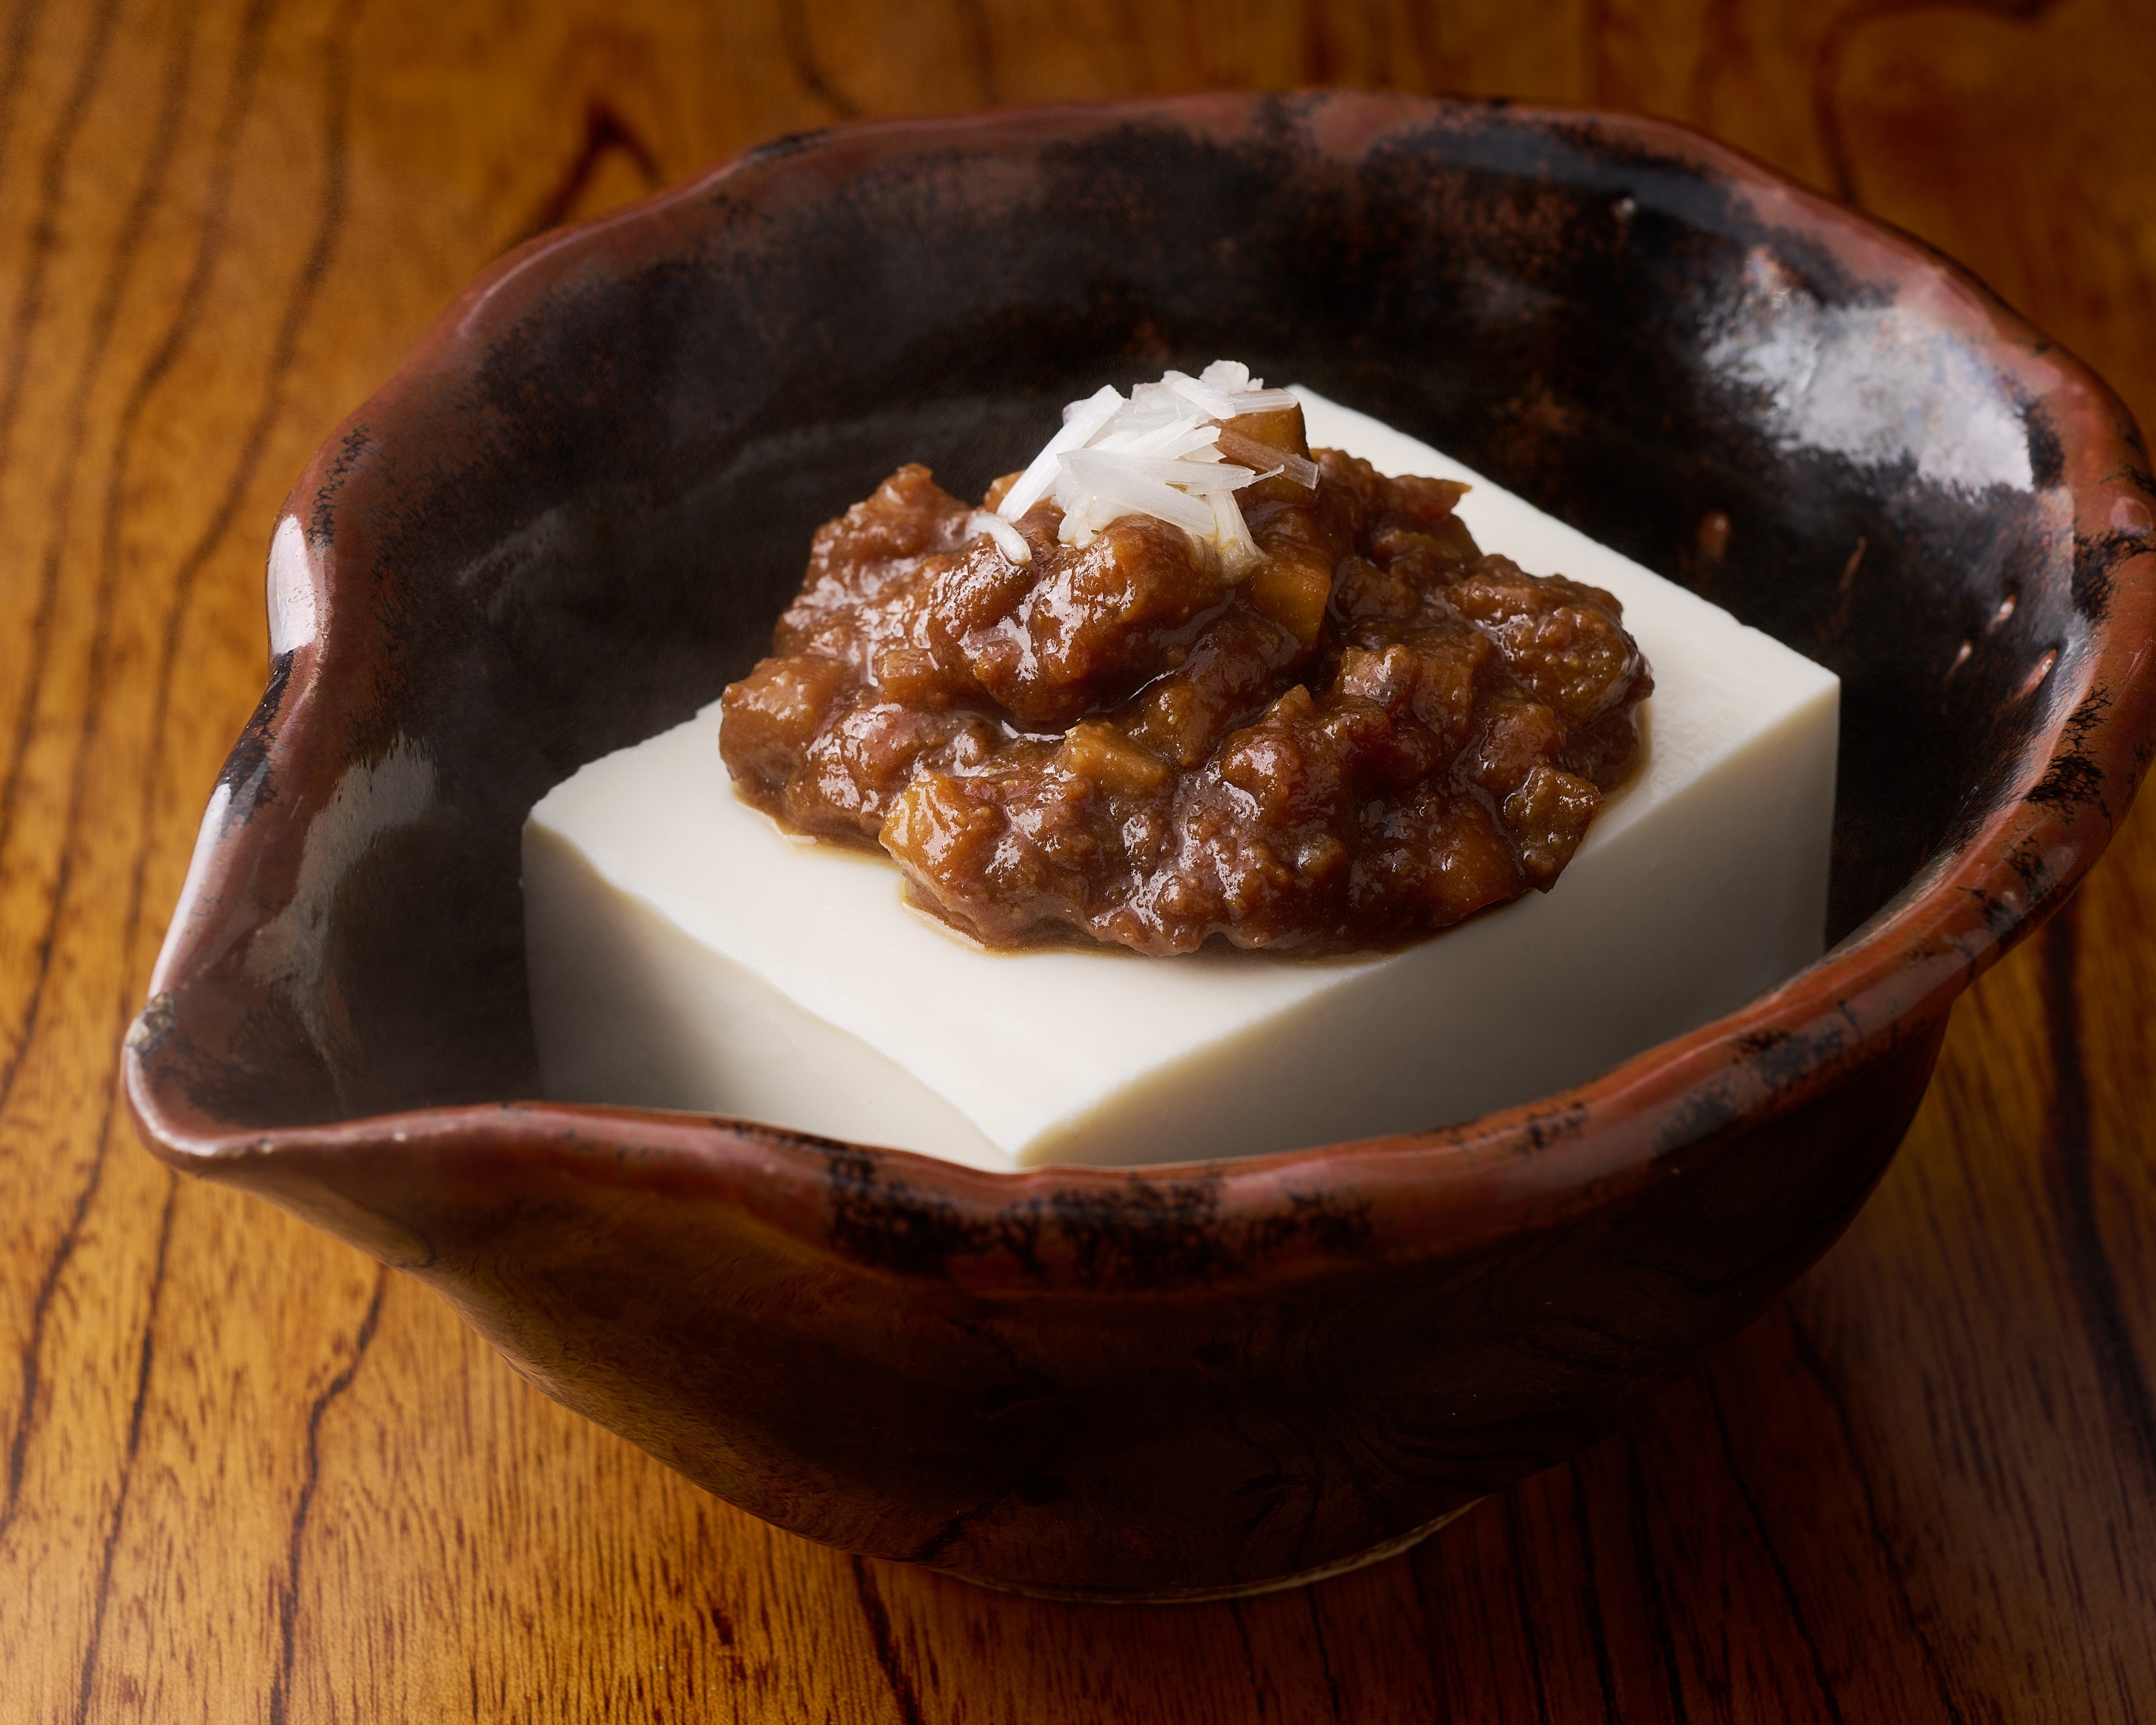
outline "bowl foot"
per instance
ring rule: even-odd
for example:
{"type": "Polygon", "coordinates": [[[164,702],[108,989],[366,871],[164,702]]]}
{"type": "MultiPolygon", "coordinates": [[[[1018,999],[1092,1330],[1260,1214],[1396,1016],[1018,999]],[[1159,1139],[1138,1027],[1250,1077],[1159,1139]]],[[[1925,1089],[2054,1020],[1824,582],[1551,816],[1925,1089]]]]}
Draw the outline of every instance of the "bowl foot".
{"type": "Polygon", "coordinates": [[[1355,1554],[1293,1574],[1261,1581],[1200,1588],[1156,1591],[1039,1586],[938,1568],[936,1572],[993,1590],[1062,1602],[1107,1604],[1194,1604],[1243,1598],[1299,1588],[1375,1564],[1404,1552],[1485,1501],[1478,1498],[1449,1511],[1416,1528],[1355,1554]]]}

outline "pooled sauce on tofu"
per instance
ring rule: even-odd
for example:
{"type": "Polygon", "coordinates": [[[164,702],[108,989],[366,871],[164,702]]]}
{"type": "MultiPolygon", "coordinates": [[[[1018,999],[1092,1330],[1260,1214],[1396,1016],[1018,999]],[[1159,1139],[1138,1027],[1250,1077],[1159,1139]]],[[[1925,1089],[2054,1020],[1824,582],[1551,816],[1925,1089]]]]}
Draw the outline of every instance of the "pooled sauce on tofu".
{"type": "Polygon", "coordinates": [[[1454,513],[1463,485],[1379,475],[1364,460],[1303,445],[1301,410],[1268,403],[1218,421],[1217,472],[1244,478],[1274,451],[1278,470],[1235,489],[1217,537],[1142,511],[1107,516],[1100,501],[1042,495],[1011,520],[990,516],[1032,472],[998,480],[978,511],[911,464],[816,534],[803,588],[776,628],[772,655],[724,692],[720,747],[742,793],[793,832],[888,852],[915,902],[994,948],[1100,941],[1152,955],[1188,953],[1211,941],[1302,956],[1395,949],[1557,880],[1639,752],[1637,712],[1652,676],[1609,593],[1483,553],[1454,513]]]}

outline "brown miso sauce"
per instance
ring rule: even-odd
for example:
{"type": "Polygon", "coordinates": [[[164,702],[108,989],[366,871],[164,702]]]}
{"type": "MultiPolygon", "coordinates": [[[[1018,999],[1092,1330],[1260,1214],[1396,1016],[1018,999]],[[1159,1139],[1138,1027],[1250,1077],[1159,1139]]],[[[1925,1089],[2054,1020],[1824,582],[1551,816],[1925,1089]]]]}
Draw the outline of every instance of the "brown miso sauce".
{"type": "MultiPolygon", "coordinates": [[[[1651,674],[1609,593],[1483,553],[1453,511],[1465,486],[1441,480],[1385,477],[1340,451],[1318,450],[1314,490],[1276,475],[1236,494],[1262,558],[1237,576],[1209,544],[1146,515],[1121,517],[1081,549],[1059,542],[1060,510],[1044,501],[1017,522],[1032,560],[1016,563],[985,533],[968,536],[973,509],[910,465],[815,535],[803,588],[776,628],[771,655],[724,693],[720,749],[742,793],[792,831],[888,852],[916,903],[994,948],[1098,942],[1164,957],[1215,942],[1306,957],[1398,948],[1558,879],[1606,796],[1634,767],[1651,674]]],[[[1305,454],[1299,410],[1229,421],[1236,435],[1305,454]]]]}

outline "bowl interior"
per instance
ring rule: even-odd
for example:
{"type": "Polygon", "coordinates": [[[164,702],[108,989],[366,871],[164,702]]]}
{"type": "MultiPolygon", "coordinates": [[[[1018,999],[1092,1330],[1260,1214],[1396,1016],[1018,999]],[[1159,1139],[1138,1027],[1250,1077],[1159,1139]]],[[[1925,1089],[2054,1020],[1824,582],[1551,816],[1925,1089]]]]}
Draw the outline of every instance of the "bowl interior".
{"type": "MultiPolygon", "coordinates": [[[[1929,264],[1830,212],[1760,197],[1763,180],[1677,135],[1622,124],[1429,104],[1348,110],[1314,98],[1152,116],[1095,112],[875,129],[767,147],[703,185],[542,247],[448,319],[403,374],[360,412],[295,498],[331,595],[310,711],[323,797],[362,814],[318,834],[321,912],[301,935],[321,999],[216,1079],[218,1112],[263,1126],[536,1091],[523,981],[517,834],[530,803],[579,764],[685,717],[753,662],[799,578],[812,530],[910,459],[966,496],[1030,455],[1072,396],[1228,355],[1276,382],[1301,381],[1429,441],[1839,672],[1845,691],[1829,940],[1855,929],[1964,837],[2014,770],[2047,692],[2041,672],[2076,629],[2056,435],[1973,334],[1922,309],[1929,264]]],[[[263,726],[227,768],[237,802],[260,795],[262,743],[290,692],[273,685],[263,726]]]]}

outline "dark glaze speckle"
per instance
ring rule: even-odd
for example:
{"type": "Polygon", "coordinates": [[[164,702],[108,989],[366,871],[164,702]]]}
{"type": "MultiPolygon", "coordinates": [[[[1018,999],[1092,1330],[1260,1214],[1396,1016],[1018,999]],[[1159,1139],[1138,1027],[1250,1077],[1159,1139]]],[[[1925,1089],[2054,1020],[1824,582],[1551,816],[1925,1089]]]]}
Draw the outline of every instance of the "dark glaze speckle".
{"type": "Polygon", "coordinates": [[[955,1260],[1007,1259],[1032,1282],[1065,1281],[1079,1286],[1158,1289],[1204,1285],[1298,1246],[1326,1255],[1351,1255],[1369,1233],[1368,1205],[1343,1203],[1323,1194],[1284,1191],[1276,1207],[1223,1222],[1219,1178],[1156,1181],[1138,1173],[1108,1187],[1062,1187],[988,1212],[966,1209],[906,1179],[901,1168],[919,1159],[834,1146],[826,1148],[829,1243],[851,1259],[905,1275],[947,1274],[955,1260]]]}
{"type": "Polygon", "coordinates": [[[826,1238],[835,1249],[864,1264],[907,1275],[941,1275],[954,1256],[980,1257],[993,1252],[1004,1253],[1037,1275],[1041,1208],[1037,1203],[1013,1206],[983,1215],[911,1183],[891,1166],[891,1159],[850,1147],[825,1148],[829,1219],[826,1238]]]}

